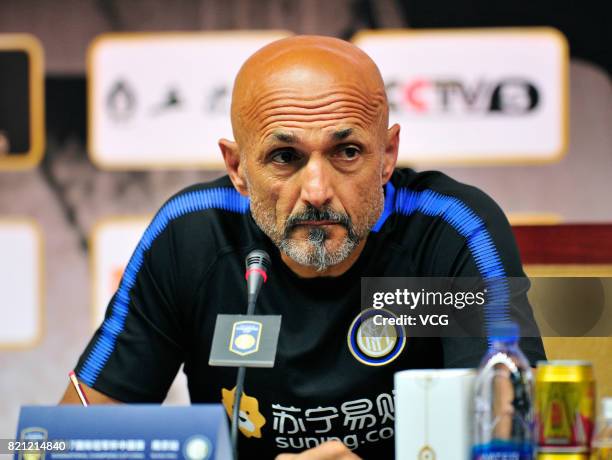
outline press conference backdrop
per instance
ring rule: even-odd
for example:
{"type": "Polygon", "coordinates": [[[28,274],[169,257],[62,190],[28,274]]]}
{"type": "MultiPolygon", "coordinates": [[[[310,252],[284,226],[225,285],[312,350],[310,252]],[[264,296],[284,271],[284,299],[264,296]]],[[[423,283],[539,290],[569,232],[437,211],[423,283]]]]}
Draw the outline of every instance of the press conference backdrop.
{"type": "MultiPolygon", "coordinates": [[[[102,159],[106,146],[87,151],[82,139],[51,132],[41,167],[22,172],[0,172],[0,290],[3,296],[0,306],[0,375],[0,438],[13,437],[19,405],[55,403],[67,384],[67,375],[99,320],[147,218],[171,195],[186,185],[220,176],[220,156],[211,149],[201,151],[219,164],[212,170],[196,167],[170,171],[168,159],[145,164],[148,157],[136,150],[102,159]],[[138,154],[139,169],[120,169],[134,163],[138,154]]],[[[467,151],[450,151],[455,144],[446,143],[443,158],[431,163],[458,179],[482,187],[498,201],[510,217],[525,222],[612,222],[612,209],[607,202],[612,190],[612,90],[606,73],[592,64],[573,59],[564,71],[564,43],[555,31],[532,30],[516,35],[529,45],[531,59],[544,59],[532,41],[536,37],[549,52],[550,65],[540,74],[525,62],[507,73],[485,66],[472,73],[472,65],[445,70],[417,67],[434,55],[442,59],[456,52],[454,30],[443,36],[428,33],[391,35],[389,40],[450,38],[440,50],[419,53],[419,46],[405,42],[413,57],[396,60],[416,72],[395,77],[392,71],[385,75],[391,102],[403,106],[402,135],[405,155],[416,155],[428,138],[418,136],[424,126],[431,133],[441,125],[463,124],[469,128],[465,137],[467,151]],[[530,120],[542,123],[537,131],[542,137],[501,132],[489,140],[483,133],[490,121],[494,126],[501,119],[519,125],[530,120]],[[493,154],[516,154],[513,165],[490,164],[483,156],[485,141],[503,144],[525,141],[524,149],[508,152],[487,143],[493,154]],[[519,109],[519,113],[478,113],[490,105],[496,87],[509,78],[512,83],[504,94],[505,107],[519,109]],[[467,166],[448,161],[451,156],[489,164],[485,166],[467,166]],[[454,99],[447,114],[440,103],[445,94],[454,99]],[[538,154],[538,165],[526,160],[525,154],[538,154]],[[569,97],[564,101],[564,74],[569,86],[569,97]],[[568,124],[564,120],[564,109],[568,110],[568,124]]],[[[85,73],[85,50],[97,33],[110,30],[86,9],[96,2],[71,3],[74,17],[89,17],[87,33],[77,27],[69,32],[87,40],[65,40],[69,29],[56,28],[67,16],[67,5],[36,15],[36,6],[17,8],[18,1],[0,4],[0,31],[27,32],[33,23],[44,36],[42,48],[51,48],[46,67],[51,73],[85,73]]],[[[143,117],[176,117],[181,106],[195,107],[200,115],[211,107],[210,93],[218,113],[227,113],[231,74],[207,87],[219,90],[193,95],[172,90],[176,83],[168,73],[167,86],[160,83],[153,92],[139,81],[105,88],[119,94],[120,110],[130,107],[129,89],[135,92],[143,117]]],[[[332,20],[322,7],[317,20],[296,22],[300,9],[286,21],[273,19],[274,29],[339,34],[336,24],[352,14],[346,3],[339,2],[338,16],[332,20]]],[[[183,378],[169,394],[168,403],[188,403],[183,378]]],[[[361,34],[361,46],[376,55],[375,45],[384,36],[361,34]]],[[[154,6],[147,16],[131,19],[134,24],[169,24],[157,19],[154,6]]],[[[439,136],[431,137],[430,154],[441,153],[439,136]]],[[[179,1],[175,10],[165,13],[168,21],[188,7],[179,1]]],[[[113,129],[129,129],[129,120],[120,117],[113,129]]],[[[241,34],[227,36],[234,41],[246,40],[246,48],[254,44],[241,34]]],[[[414,165],[426,168],[431,158],[415,158],[414,165]]],[[[204,132],[206,123],[201,119],[192,131],[204,132]]],[[[386,15],[386,25],[398,27],[393,15],[386,15]]],[[[105,48],[93,46],[90,57],[105,48]]],[[[239,15],[238,26],[251,20],[239,15]]],[[[205,19],[222,24],[222,13],[215,19],[205,19]]],[[[159,66],[154,69],[164,74],[169,70],[159,66]]],[[[474,36],[492,31],[473,31],[474,36]]],[[[219,64],[213,60],[207,67],[219,64]]]]}
{"type": "MultiPolygon", "coordinates": [[[[471,162],[481,164],[553,162],[567,150],[567,77],[568,49],[565,37],[553,28],[507,28],[436,31],[363,31],[352,39],[379,64],[390,102],[390,120],[401,124],[407,135],[400,145],[399,164],[409,164],[419,161],[447,164],[471,162]]],[[[290,34],[277,32],[253,33],[212,33],[108,34],[97,37],[88,50],[88,83],[89,154],[98,167],[109,169],[179,167],[224,168],[217,146],[219,137],[231,138],[229,117],[232,79],[246,58],[264,44],[290,34]]]]}

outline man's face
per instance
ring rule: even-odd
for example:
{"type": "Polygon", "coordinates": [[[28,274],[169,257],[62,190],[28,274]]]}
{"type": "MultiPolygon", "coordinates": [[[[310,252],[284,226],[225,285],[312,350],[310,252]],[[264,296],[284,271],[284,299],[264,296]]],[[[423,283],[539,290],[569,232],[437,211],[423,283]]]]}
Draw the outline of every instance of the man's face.
{"type": "Polygon", "coordinates": [[[325,100],[320,100],[315,111],[306,107],[312,96],[295,94],[290,98],[278,102],[266,111],[275,114],[267,117],[264,113],[251,134],[252,143],[243,154],[246,180],[251,201],[251,212],[258,225],[285,254],[298,263],[322,271],[345,260],[368,234],[382,212],[384,201],[382,178],[382,165],[384,142],[380,138],[378,119],[372,114],[368,117],[366,107],[349,107],[350,97],[340,91],[325,100]],[[349,111],[343,116],[338,116],[345,108],[349,111]]]}
{"type": "Polygon", "coordinates": [[[240,192],[250,196],[252,214],[257,224],[282,251],[284,260],[296,271],[295,265],[331,274],[345,265],[337,266],[346,260],[349,267],[363,247],[364,240],[381,214],[384,203],[383,185],[390,177],[396,158],[399,127],[387,130],[388,111],[383,82],[375,65],[362,51],[340,40],[323,37],[296,37],[274,43],[258,52],[245,63],[236,80],[232,102],[232,121],[236,143],[221,139],[220,144],[233,183],[240,192]]]}

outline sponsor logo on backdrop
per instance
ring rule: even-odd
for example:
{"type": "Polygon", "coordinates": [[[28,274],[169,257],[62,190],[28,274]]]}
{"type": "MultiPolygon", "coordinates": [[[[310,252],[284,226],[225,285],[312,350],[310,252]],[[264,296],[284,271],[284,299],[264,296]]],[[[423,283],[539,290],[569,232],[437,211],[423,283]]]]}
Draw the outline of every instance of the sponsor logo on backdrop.
{"type": "Polygon", "coordinates": [[[111,86],[106,99],[106,107],[109,118],[116,122],[121,122],[129,120],[133,116],[136,109],[136,97],[134,89],[125,81],[119,80],[111,86]]]}
{"type": "MultiPolygon", "coordinates": [[[[128,122],[137,110],[137,94],[135,89],[125,81],[119,80],[110,88],[107,96],[106,111],[109,119],[117,123],[128,122]]],[[[195,105],[201,105],[203,116],[212,115],[224,116],[230,114],[231,98],[231,88],[224,84],[218,84],[206,92],[203,88],[202,105],[195,100],[195,105]]],[[[174,112],[188,105],[184,92],[179,86],[171,87],[159,97],[159,101],[152,105],[148,113],[152,117],[174,112]]],[[[0,132],[0,154],[2,150],[2,132],[0,132]]]]}
{"type": "Polygon", "coordinates": [[[439,115],[477,116],[497,114],[502,115],[526,115],[536,110],[540,102],[540,95],[536,84],[528,79],[519,77],[489,80],[483,78],[471,81],[458,78],[412,78],[404,80],[391,80],[386,83],[386,87],[391,112],[396,114],[439,115]]]}
{"type": "Polygon", "coordinates": [[[180,90],[176,87],[170,87],[167,91],[163,96],[160,102],[154,105],[151,110],[151,113],[153,116],[165,114],[169,112],[174,112],[182,108],[184,104],[184,99],[182,95],[180,90]]]}
{"type": "Polygon", "coordinates": [[[231,97],[231,88],[226,84],[219,84],[212,87],[208,93],[206,99],[204,111],[209,114],[224,115],[230,115],[231,97]]]}

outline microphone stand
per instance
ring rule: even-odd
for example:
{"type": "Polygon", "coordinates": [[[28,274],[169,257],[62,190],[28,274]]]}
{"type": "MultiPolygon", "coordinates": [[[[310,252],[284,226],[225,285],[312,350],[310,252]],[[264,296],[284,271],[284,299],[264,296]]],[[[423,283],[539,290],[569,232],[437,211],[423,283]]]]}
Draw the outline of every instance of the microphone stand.
{"type": "MultiPolygon", "coordinates": [[[[270,257],[264,250],[254,250],[249,253],[245,259],[246,271],[245,277],[247,282],[247,317],[254,313],[256,303],[260,290],[267,277],[266,273],[267,269],[270,265],[270,257]],[[252,272],[256,277],[252,283],[250,278],[252,272]]],[[[240,414],[240,404],[243,392],[246,368],[243,365],[238,368],[232,413],[231,424],[231,438],[233,454],[233,459],[238,460],[238,445],[240,414]]]]}
{"type": "MultiPolygon", "coordinates": [[[[233,459],[238,460],[238,440],[239,418],[240,404],[243,391],[246,369],[244,366],[240,366],[238,370],[236,382],[234,399],[231,424],[231,437],[233,453],[233,459]]],[[[258,295],[249,295],[247,311],[247,315],[252,315],[254,312],[257,296],[258,295]]]]}

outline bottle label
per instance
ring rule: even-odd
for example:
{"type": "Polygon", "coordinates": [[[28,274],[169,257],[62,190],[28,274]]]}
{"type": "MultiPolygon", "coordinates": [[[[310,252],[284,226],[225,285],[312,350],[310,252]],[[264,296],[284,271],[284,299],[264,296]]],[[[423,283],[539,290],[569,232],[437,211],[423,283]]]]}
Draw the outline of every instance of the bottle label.
{"type": "Polygon", "coordinates": [[[533,460],[533,449],[531,445],[505,443],[503,444],[492,444],[477,446],[473,448],[472,460],[533,460]]]}

